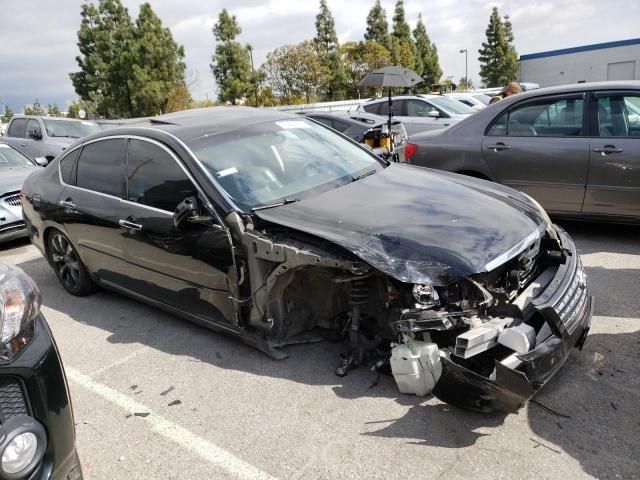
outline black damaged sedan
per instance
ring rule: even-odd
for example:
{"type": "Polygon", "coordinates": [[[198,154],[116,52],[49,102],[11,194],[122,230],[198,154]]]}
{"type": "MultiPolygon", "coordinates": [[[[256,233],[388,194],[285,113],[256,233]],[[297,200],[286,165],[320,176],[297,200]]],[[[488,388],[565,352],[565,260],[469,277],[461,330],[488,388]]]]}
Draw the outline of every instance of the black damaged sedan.
{"type": "Polygon", "coordinates": [[[65,289],[73,295],[88,295],[100,287],[112,289],[243,340],[275,358],[285,358],[284,345],[341,337],[348,346],[334,367],[339,376],[362,364],[390,370],[401,392],[423,395],[431,392],[446,402],[481,411],[514,410],[523,405],[562,365],[574,347],[581,347],[589,329],[593,309],[582,266],[573,242],[531,197],[509,188],[468,177],[386,162],[353,142],[313,122],[280,112],[235,107],[194,110],[161,116],[136,125],[110,130],[83,139],[25,182],[23,208],[32,242],[41,249],[65,289]]]}
{"type": "Polygon", "coordinates": [[[48,326],[40,311],[40,294],[33,280],[18,268],[0,264],[0,480],[81,480],[82,472],[76,451],[74,421],[64,372],[56,346],[48,326]]]}

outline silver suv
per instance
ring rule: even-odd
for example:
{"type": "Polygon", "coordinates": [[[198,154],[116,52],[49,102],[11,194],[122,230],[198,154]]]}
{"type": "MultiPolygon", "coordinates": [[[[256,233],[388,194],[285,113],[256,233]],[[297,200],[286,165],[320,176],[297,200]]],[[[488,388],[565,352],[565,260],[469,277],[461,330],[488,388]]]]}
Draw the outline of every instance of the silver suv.
{"type": "MultiPolygon", "coordinates": [[[[444,96],[417,94],[413,95],[402,95],[392,97],[394,118],[402,122],[409,136],[420,132],[445,128],[457,123],[477,111],[474,109],[444,96]]],[[[358,106],[358,110],[387,117],[389,113],[388,97],[369,101],[358,106]]]]}
{"type": "Polygon", "coordinates": [[[3,139],[7,143],[25,155],[34,160],[38,158],[46,158],[49,162],[59,153],[78,139],[102,130],[95,122],[63,118],[17,115],[11,119],[3,139]]]}

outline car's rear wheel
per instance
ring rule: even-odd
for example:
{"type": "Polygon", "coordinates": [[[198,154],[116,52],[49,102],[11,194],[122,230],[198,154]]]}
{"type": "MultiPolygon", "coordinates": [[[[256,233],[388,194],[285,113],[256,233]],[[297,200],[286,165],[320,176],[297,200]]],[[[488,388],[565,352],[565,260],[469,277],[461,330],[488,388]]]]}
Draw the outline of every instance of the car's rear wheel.
{"type": "Polygon", "coordinates": [[[77,296],[85,296],[97,291],[97,286],[90,276],[78,253],[69,240],[64,234],[56,230],[48,236],[48,247],[47,251],[50,262],[60,282],[67,292],[77,296]]]}

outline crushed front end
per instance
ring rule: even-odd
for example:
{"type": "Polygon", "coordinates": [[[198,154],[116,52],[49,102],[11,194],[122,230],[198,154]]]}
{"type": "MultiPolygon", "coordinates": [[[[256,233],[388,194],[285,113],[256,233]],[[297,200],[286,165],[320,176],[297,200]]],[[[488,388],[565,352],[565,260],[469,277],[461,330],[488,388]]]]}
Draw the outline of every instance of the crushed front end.
{"type": "MultiPolygon", "coordinates": [[[[473,274],[449,277],[441,264],[431,263],[446,275],[433,275],[434,283],[419,283],[390,273],[417,264],[414,256],[410,262],[397,256],[364,255],[365,248],[348,248],[312,235],[268,222],[253,223],[248,217],[229,219],[237,248],[239,288],[236,293],[237,319],[245,340],[276,358],[287,357],[280,347],[292,344],[335,339],[348,345],[337,365],[336,374],[342,376],[359,365],[393,374],[400,392],[419,395],[431,393],[446,402],[478,411],[512,411],[522,406],[562,365],[573,348],[582,346],[590,326],[592,306],[580,260],[573,242],[565,232],[545,222],[520,242],[473,274]]],[[[399,244],[380,242],[381,250],[399,244]]]]}
{"type": "Polygon", "coordinates": [[[574,347],[581,348],[591,325],[593,301],[588,292],[586,277],[574,244],[565,232],[556,227],[557,240],[545,235],[531,241],[519,255],[490,271],[466,280],[466,294],[462,282],[433,290],[439,297],[438,307],[406,309],[395,326],[405,345],[435,343],[439,350],[438,377],[432,393],[445,402],[477,411],[512,411],[518,409],[546,383],[561,367],[574,347]]]}

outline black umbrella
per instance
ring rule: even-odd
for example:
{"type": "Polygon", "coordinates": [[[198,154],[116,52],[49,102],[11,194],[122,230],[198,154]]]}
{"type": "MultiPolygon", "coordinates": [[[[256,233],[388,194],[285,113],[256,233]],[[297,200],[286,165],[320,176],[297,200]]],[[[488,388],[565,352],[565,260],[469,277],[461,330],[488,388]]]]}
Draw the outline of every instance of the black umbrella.
{"type": "Polygon", "coordinates": [[[389,118],[388,123],[389,131],[391,131],[392,118],[393,114],[392,107],[391,88],[396,87],[400,87],[404,88],[411,87],[424,81],[417,73],[407,68],[396,66],[389,66],[374,71],[365,76],[358,85],[365,87],[389,87],[389,118]]]}

